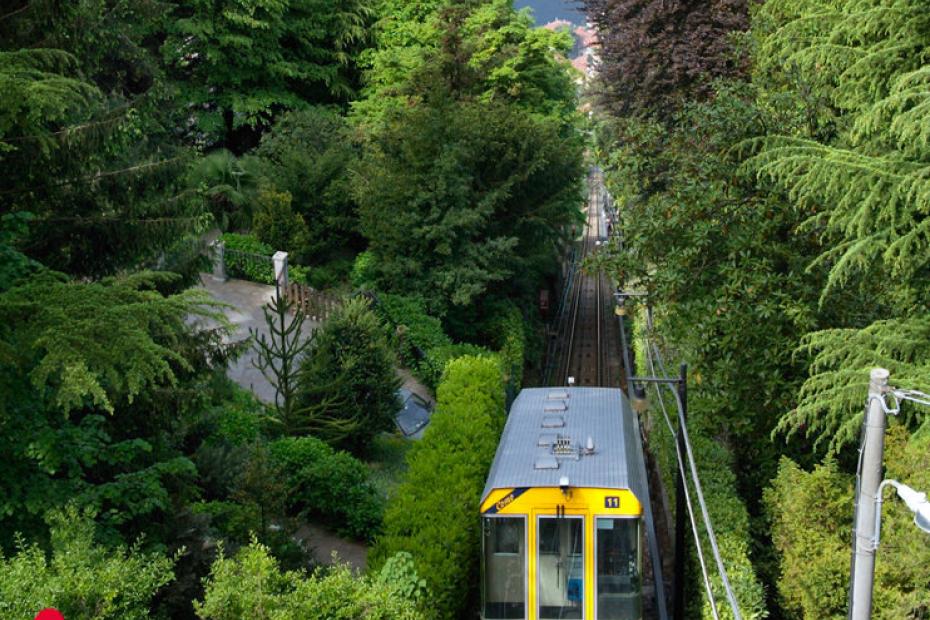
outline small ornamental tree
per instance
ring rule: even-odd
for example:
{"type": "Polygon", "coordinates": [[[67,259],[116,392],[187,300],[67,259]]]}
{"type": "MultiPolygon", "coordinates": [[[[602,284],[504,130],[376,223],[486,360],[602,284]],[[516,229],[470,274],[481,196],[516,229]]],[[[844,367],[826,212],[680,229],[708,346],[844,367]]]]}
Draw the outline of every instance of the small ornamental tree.
{"type": "Polygon", "coordinates": [[[296,431],[298,423],[295,418],[297,380],[300,358],[310,345],[313,338],[302,333],[305,317],[302,309],[285,298],[276,284],[274,297],[262,308],[269,335],[250,329],[254,349],[258,357],[252,363],[275,388],[276,421],[290,434],[296,431]]]}
{"type": "Polygon", "coordinates": [[[299,396],[299,402],[303,410],[325,420],[340,420],[345,426],[341,429],[331,423],[317,434],[334,445],[359,454],[365,451],[376,434],[393,428],[394,418],[401,405],[396,393],[400,385],[395,369],[396,361],[381,324],[364,299],[357,298],[349,301],[332,316],[316,334],[308,354],[301,366],[299,396]]]}

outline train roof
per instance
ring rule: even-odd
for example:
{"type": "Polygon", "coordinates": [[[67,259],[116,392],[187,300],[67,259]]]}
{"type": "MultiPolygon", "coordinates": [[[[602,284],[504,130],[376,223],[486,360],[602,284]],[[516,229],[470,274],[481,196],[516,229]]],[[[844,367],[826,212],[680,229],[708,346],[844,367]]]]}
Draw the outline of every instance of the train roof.
{"type": "Polygon", "coordinates": [[[642,501],[648,494],[638,420],[622,390],[610,388],[560,387],[556,388],[534,388],[522,390],[512,405],[482,496],[482,502],[493,489],[525,487],[559,487],[561,478],[568,477],[570,487],[629,489],[642,501]],[[589,451],[589,437],[594,451],[589,451]]]}

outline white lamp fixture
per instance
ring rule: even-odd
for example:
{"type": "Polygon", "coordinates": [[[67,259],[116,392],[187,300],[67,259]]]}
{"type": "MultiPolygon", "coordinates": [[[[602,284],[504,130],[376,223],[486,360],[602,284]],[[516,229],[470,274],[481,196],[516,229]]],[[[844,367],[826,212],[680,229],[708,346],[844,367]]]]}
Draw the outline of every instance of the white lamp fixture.
{"type": "Polygon", "coordinates": [[[904,484],[892,479],[886,479],[880,484],[876,500],[875,523],[873,541],[873,547],[877,549],[880,539],[881,508],[883,501],[883,492],[886,486],[892,486],[896,491],[898,496],[915,516],[913,521],[924,533],[930,533],[930,505],[926,493],[920,492],[904,484]]]}

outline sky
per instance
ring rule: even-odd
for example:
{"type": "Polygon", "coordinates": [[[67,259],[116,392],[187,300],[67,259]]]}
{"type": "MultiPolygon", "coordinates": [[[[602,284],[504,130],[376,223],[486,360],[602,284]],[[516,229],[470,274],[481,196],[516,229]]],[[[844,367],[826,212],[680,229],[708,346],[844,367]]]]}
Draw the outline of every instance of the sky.
{"type": "Polygon", "coordinates": [[[576,24],[584,24],[585,21],[583,13],[579,5],[580,3],[573,0],[516,0],[514,5],[518,8],[522,8],[528,6],[532,8],[538,25],[541,25],[557,19],[564,19],[576,24]]]}

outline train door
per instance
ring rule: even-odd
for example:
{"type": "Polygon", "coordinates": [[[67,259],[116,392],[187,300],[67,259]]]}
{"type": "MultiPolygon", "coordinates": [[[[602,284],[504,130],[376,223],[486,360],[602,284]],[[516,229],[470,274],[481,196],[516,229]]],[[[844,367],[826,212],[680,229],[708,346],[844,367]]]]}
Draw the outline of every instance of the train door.
{"type": "Polygon", "coordinates": [[[642,618],[642,598],[640,532],[640,518],[595,517],[595,600],[596,620],[638,620],[642,618]]]}
{"type": "Polygon", "coordinates": [[[537,558],[536,563],[538,616],[539,620],[580,619],[584,618],[584,569],[585,565],[584,550],[584,518],[580,516],[537,516],[537,558]]]}

